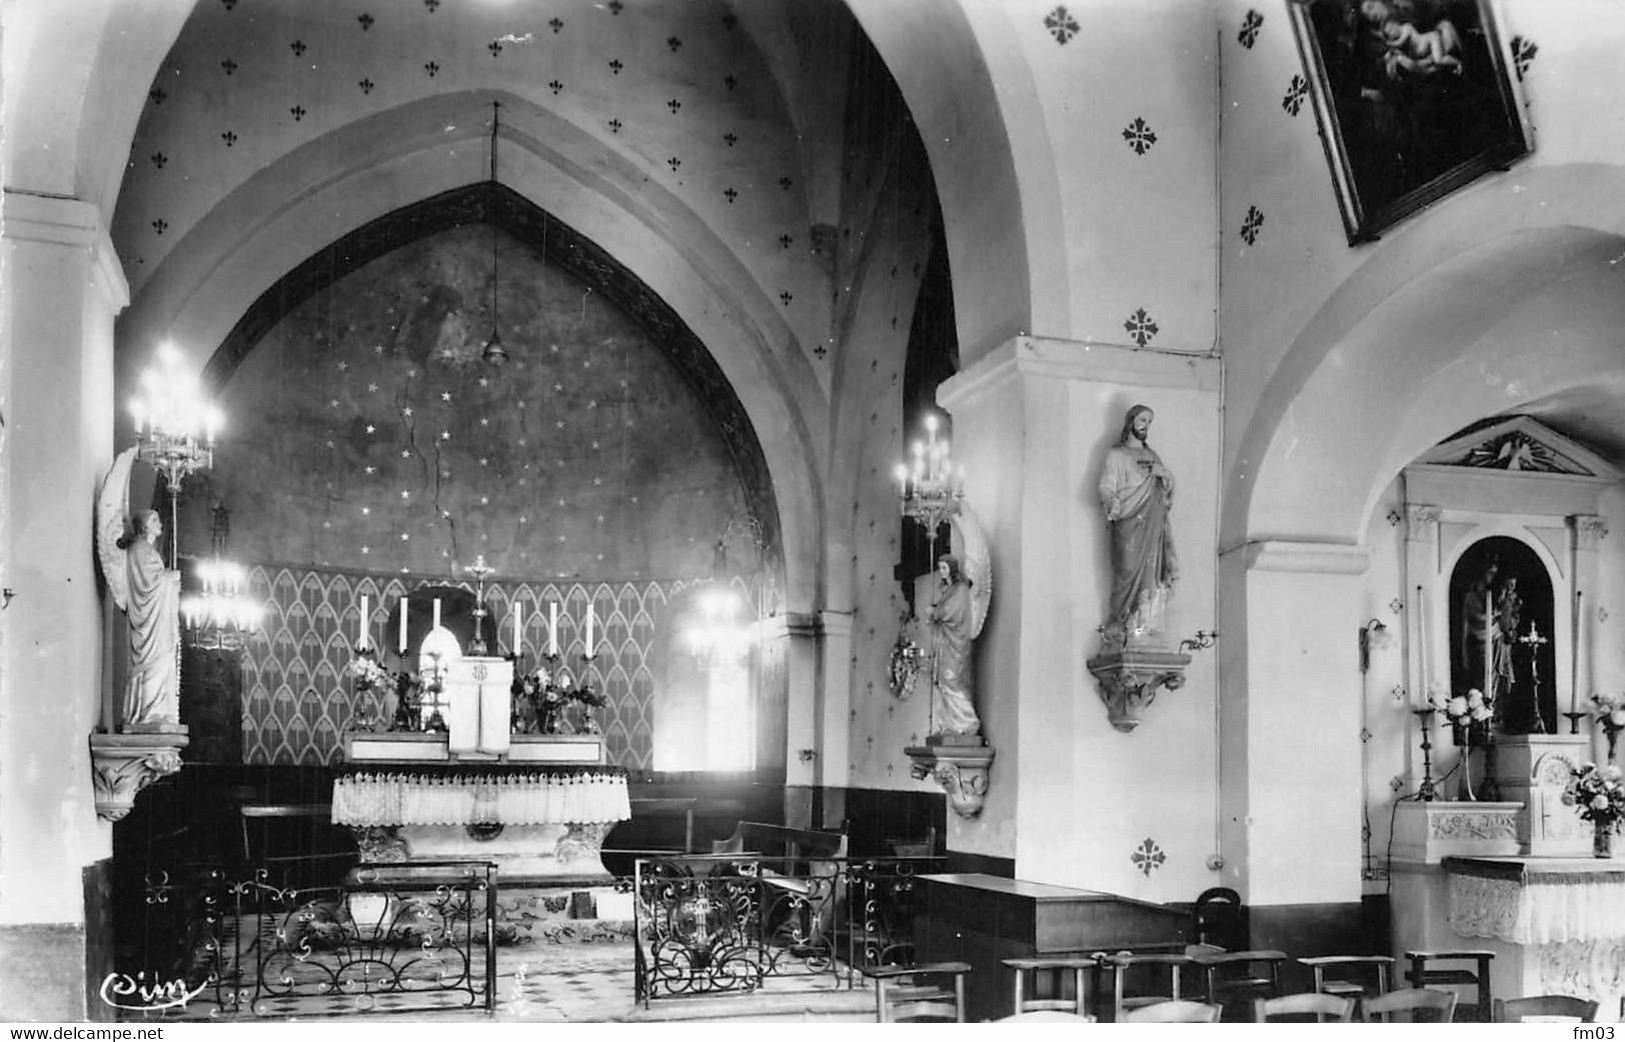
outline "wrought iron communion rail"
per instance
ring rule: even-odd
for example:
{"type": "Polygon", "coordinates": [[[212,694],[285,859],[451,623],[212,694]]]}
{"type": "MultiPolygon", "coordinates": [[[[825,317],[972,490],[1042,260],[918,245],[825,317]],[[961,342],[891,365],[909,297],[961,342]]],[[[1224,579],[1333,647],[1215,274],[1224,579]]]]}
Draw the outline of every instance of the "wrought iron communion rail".
{"type": "Polygon", "coordinates": [[[646,1007],[656,998],[756,991],[769,979],[803,977],[810,988],[853,987],[862,982],[861,967],[912,962],[915,875],[941,863],[941,858],[813,858],[725,854],[639,858],[634,868],[635,996],[646,1007]]]}
{"type": "MultiPolygon", "coordinates": [[[[297,887],[277,885],[270,867],[256,867],[246,874],[205,866],[184,882],[148,881],[147,904],[184,910],[186,944],[176,980],[165,989],[170,999],[184,993],[185,1002],[172,1003],[163,1015],[188,1019],[311,1016],[479,1008],[494,1011],[497,997],[495,927],[498,890],[496,864],[484,861],[448,860],[393,864],[358,863],[339,885],[297,887]]],[[[162,1004],[147,1002],[148,1016],[162,1004]]]]}

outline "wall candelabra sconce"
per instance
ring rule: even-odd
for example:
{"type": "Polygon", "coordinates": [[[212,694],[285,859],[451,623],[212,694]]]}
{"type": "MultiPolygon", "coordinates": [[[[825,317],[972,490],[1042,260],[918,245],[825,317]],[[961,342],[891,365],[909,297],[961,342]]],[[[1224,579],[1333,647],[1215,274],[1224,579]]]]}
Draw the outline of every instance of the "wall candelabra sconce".
{"type": "Polygon", "coordinates": [[[1370,665],[1370,654],[1373,649],[1386,649],[1392,645],[1392,636],[1385,624],[1378,619],[1373,618],[1360,627],[1358,632],[1359,652],[1359,669],[1362,674],[1367,673],[1370,665]]]}

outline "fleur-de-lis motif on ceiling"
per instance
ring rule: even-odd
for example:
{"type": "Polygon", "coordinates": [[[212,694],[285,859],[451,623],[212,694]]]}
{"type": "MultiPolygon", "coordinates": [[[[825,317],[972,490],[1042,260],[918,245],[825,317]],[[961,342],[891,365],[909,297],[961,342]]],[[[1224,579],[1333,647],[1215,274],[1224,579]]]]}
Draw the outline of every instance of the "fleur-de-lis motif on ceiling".
{"type": "Polygon", "coordinates": [[[1264,221],[1264,214],[1254,205],[1250,205],[1243,222],[1241,229],[1241,235],[1248,246],[1254,245],[1260,234],[1262,225],[1264,221]]]}
{"type": "Polygon", "coordinates": [[[1158,140],[1157,136],[1143,118],[1137,116],[1121,133],[1126,144],[1138,155],[1144,155],[1158,140]]]}
{"type": "Polygon", "coordinates": [[[735,146],[738,140],[737,135],[731,132],[724,135],[723,139],[726,145],[731,148],[735,146]]]}
{"type": "Polygon", "coordinates": [[[1249,9],[1244,17],[1238,37],[1238,41],[1247,49],[1251,49],[1255,43],[1264,20],[1262,15],[1255,10],[1249,9]]]}
{"type": "Polygon", "coordinates": [[[730,186],[723,193],[729,204],[734,203],[739,194],[736,189],[730,186]]]}
{"type": "Polygon", "coordinates": [[[727,90],[731,92],[737,87],[739,80],[736,75],[730,74],[724,77],[724,83],[727,90]]]}
{"type": "Polygon", "coordinates": [[[618,75],[624,67],[622,62],[618,59],[613,59],[607,64],[613,75],[618,75]]]}
{"type": "Polygon", "coordinates": [[[156,169],[162,169],[168,161],[167,156],[161,152],[156,152],[150,158],[156,169]]]}
{"type": "Polygon", "coordinates": [[[357,20],[363,31],[369,31],[376,20],[368,13],[364,13],[359,16],[357,20]]]}
{"type": "Polygon", "coordinates": [[[290,113],[296,122],[301,121],[306,112],[305,107],[296,105],[290,108],[290,113]]]}
{"type": "Polygon", "coordinates": [[[613,133],[618,133],[621,128],[622,130],[623,123],[617,118],[612,118],[607,124],[613,133]]]}
{"type": "Polygon", "coordinates": [[[358,82],[358,86],[364,94],[370,94],[376,84],[368,78],[358,82]]]}
{"type": "Polygon", "coordinates": [[[683,107],[678,99],[670,99],[666,104],[666,106],[670,112],[674,115],[683,107]]]}
{"type": "Polygon", "coordinates": [[[501,42],[493,40],[487,46],[487,48],[493,58],[499,56],[503,50],[501,42]]]}
{"type": "Polygon", "coordinates": [[[160,105],[167,99],[167,94],[161,89],[154,89],[149,92],[149,98],[154,105],[160,105]]]}
{"type": "Polygon", "coordinates": [[[560,94],[564,86],[562,82],[556,79],[554,79],[548,83],[549,88],[554,95],[560,94]]]}
{"type": "Polygon", "coordinates": [[[681,49],[682,45],[681,39],[675,36],[671,36],[666,41],[668,48],[672,53],[676,53],[681,49]]]}
{"type": "Polygon", "coordinates": [[[667,159],[667,166],[674,172],[676,172],[682,163],[679,158],[674,156],[667,159]]]}
{"type": "Polygon", "coordinates": [[[792,178],[785,176],[779,179],[778,183],[782,190],[789,191],[793,184],[792,178]]]}
{"type": "Polygon", "coordinates": [[[1301,74],[1294,74],[1287,90],[1282,100],[1282,107],[1290,115],[1296,117],[1301,109],[1308,90],[1308,83],[1301,74]]]}
{"type": "Polygon", "coordinates": [[[221,62],[221,68],[227,76],[233,75],[238,68],[238,64],[231,58],[227,58],[221,62]]]}
{"type": "Polygon", "coordinates": [[[233,147],[239,137],[232,131],[229,130],[221,134],[221,138],[227,147],[233,147]]]}
{"type": "Polygon", "coordinates": [[[787,233],[780,236],[778,241],[782,249],[788,249],[792,244],[794,240],[793,236],[787,233]]]}
{"type": "Polygon", "coordinates": [[[558,34],[561,30],[564,24],[562,20],[556,17],[549,19],[548,24],[553,33],[558,34]]]}
{"type": "Polygon", "coordinates": [[[1166,854],[1152,838],[1147,838],[1131,853],[1131,859],[1137,869],[1148,877],[1166,862],[1166,854]]]}
{"type": "Polygon", "coordinates": [[[434,61],[426,62],[424,66],[425,71],[430,78],[434,78],[441,67],[434,61]]]}
{"type": "Polygon", "coordinates": [[[793,301],[793,294],[788,290],[783,290],[779,296],[779,298],[784,305],[787,306],[793,301]]]}
{"type": "Polygon", "coordinates": [[[610,0],[607,6],[612,15],[618,16],[624,8],[624,4],[619,0],[610,0]]]}
{"type": "Polygon", "coordinates": [[[150,223],[155,233],[161,236],[168,229],[168,222],[162,219],[157,219],[150,223]]]}
{"type": "Polygon", "coordinates": [[[1124,324],[1124,328],[1139,347],[1145,347],[1159,331],[1159,327],[1144,308],[1138,308],[1124,324]]]}
{"type": "Polygon", "coordinates": [[[1079,31],[1080,27],[1077,21],[1064,6],[1058,6],[1045,16],[1043,24],[1060,45],[1064,45],[1079,31]]]}
{"type": "Polygon", "coordinates": [[[301,40],[296,40],[290,43],[290,49],[296,57],[303,55],[307,49],[307,45],[301,40]]]}
{"type": "Polygon", "coordinates": [[[425,6],[431,14],[436,12],[441,3],[441,0],[424,0],[425,6]]]}

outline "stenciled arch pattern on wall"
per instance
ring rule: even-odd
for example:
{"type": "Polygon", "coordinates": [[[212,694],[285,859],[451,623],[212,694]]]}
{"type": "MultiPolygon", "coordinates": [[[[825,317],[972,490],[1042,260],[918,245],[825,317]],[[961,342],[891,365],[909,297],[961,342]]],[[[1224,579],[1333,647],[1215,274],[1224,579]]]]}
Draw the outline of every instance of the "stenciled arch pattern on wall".
{"type": "MultiPolygon", "coordinates": [[[[374,642],[395,640],[385,627],[400,599],[426,587],[456,586],[473,591],[469,583],[417,577],[256,565],[247,571],[248,596],[266,605],[263,621],[243,640],[243,761],[252,764],[336,765],[342,762],[344,731],[354,729],[361,715],[378,716],[381,696],[359,691],[345,673],[360,626],[360,598],[368,596],[367,630],[374,642]]],[[[659,686],[667,677],[662,648],[669,647],[674,604],[685,590],[707,580],[682,579],[632,582],[515,581],[487,586],[486,603],[491,615],[487,639],[505,650],[511,641],[511,610],[516,601],[523,606],[521,671],[536,669],[546,637],[546,604],[559,603],[559,664],[603,694],[606,705],[598,712],[609,763],[634,771],[651,771],[659,686]],[[590,601],[597,621],[594,662],[583,670],[584,633],[580,630],[590,601]]],[[[764,668],[757,692],[765,727],[781,714],[786,696],[782,672],[764,668]]],[[[757,749],[770,755],[774,747],[756,737],[757,749]]],[[[384,656],[385,666],[394,667],[393,654],[384,656]]]]}
{"type": "Polygon", "coordinates": [[[562,267],[635,320],[673,364],[706,409],[738,474],[751,515],[760,522],[764,564],[775,577],[774,589],[783,590],[784,567],[776,498],[767,461],[750,417],[712,354],[678,314],[616,258],[517,192],[497,182],[487,181],[453,189],[398,209],[338,239],[288,272],[251,304],[210,359],[203,373],[206,390],[216,394],[246,357],[285,315],[315,294],[350,273],[400,247],[436,233],[468,224],[493,223],[538,251],[549,262],[562,267]]]}

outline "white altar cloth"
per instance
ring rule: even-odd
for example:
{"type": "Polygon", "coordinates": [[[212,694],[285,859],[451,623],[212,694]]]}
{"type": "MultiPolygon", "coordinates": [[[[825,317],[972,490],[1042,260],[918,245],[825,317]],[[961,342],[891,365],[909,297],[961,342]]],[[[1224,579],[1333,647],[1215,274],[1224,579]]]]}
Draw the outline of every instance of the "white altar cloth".
{"type": "Polygon", "coordinates": [[[1443,865],[1450,874],[1449,927],[1463,937],[1495,938],[1516,944],[1535,945],[1625,938],[1625,863],[1606,859],[1556,858],[1447,858],[1443,865]]]}
{"type": "Polygon", "coordinates": [[[355,826],[584,823],[613,823],[631,818],[626,777],[621,771],[583,770],[564,772],[521,772],[483,775],[442,775],[360,772],[335,778],[332,802],[332,820],[335,824],[355,826]]]}

